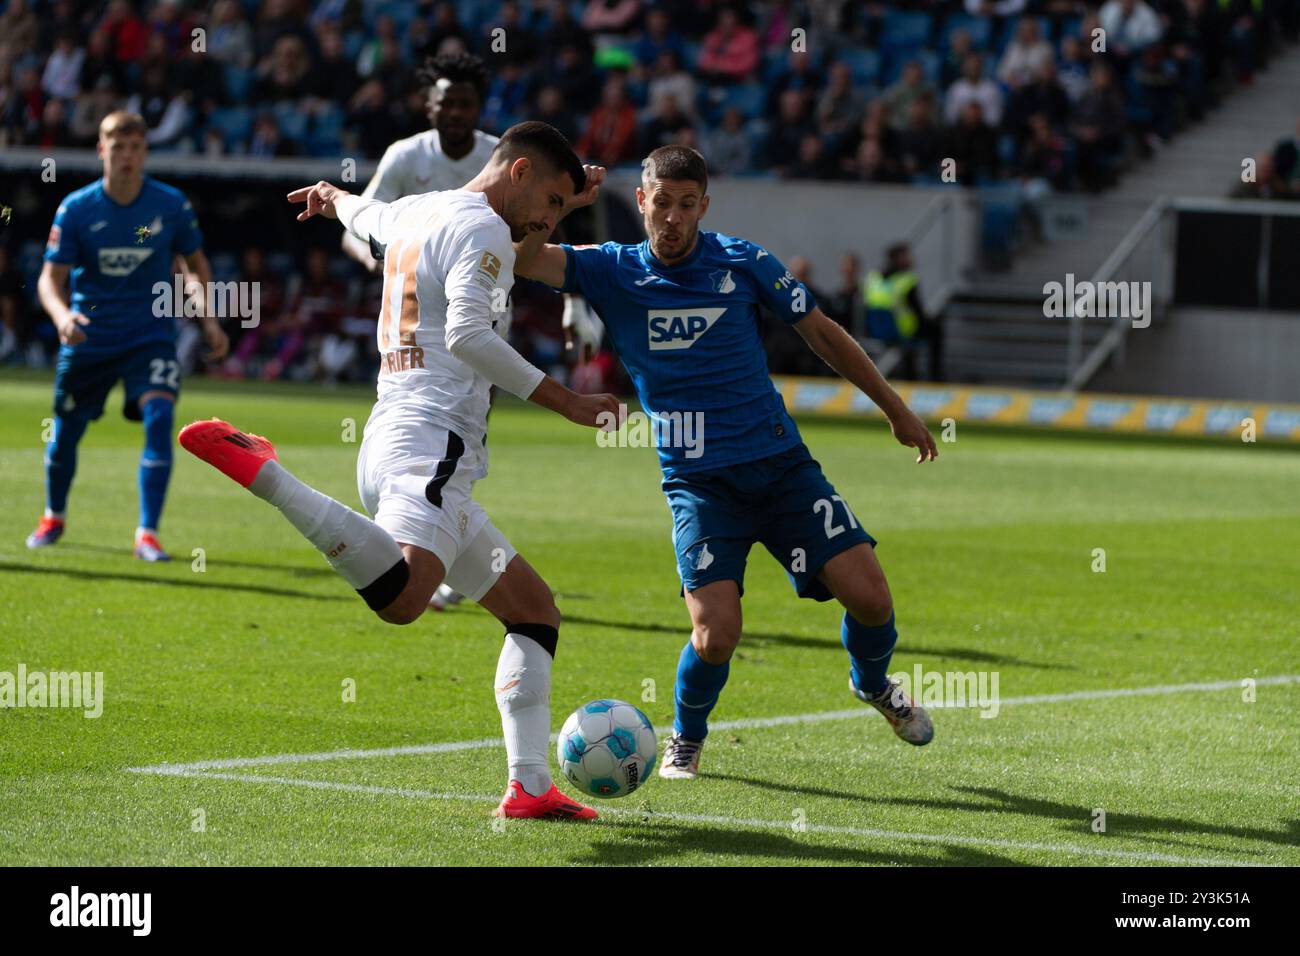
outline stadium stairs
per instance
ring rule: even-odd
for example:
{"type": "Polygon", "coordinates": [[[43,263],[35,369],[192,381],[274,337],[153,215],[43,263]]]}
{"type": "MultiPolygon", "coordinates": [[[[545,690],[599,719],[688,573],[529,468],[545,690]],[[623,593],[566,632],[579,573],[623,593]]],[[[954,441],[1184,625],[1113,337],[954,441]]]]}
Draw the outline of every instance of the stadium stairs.
{"type": "MultiPolygon", "coordinates": [[[[1257,155],[1294,129],[1300,80],[1300,47],[1286,46],[1274,52],[1267,70],[1257,73],[1251,86],[1238,87],[1200,121],[1179,132],[1150,159],[1138,162],[1122,173],[1118,185],[1095,196],[1072,195],[1086,223],[1079,237],[1037,242],[1016,256],[1006,271],[978,271],[948,305],[946,316],[945,376],[949,381],[1057,388],[1065,382],[1068,323],[1043,317],[1044,283],[1063,282],[1068,272],[1078,280],[1090,278],[1158,196],[1224,198],[1238,181],[1244,158],[1257,155]]],[[[1108,320],[1098,318],[1084,323],[1084,354],[1103,336],[1108,320]]]]}

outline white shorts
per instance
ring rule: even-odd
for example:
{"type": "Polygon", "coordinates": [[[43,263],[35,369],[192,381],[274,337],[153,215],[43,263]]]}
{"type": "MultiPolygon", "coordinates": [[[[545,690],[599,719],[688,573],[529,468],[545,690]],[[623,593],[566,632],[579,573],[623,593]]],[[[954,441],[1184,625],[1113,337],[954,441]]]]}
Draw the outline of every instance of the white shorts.
{"type": "Polygon", "coordinates": [[[443,427],[427,422],[368,423],[358,457],[357,474],[360,499],[375,521],[399,543],[421,547],[436,555],[446,570],[444,583],[476,602],[490,590],[517,552],[471,496],[473,482],[483,474],[484,451],[443,427]]]}

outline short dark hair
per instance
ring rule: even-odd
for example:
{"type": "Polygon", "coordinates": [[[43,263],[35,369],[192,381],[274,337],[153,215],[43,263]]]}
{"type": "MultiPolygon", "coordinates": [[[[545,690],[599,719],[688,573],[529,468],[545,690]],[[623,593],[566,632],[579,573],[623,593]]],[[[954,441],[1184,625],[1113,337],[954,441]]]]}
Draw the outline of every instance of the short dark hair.
{"type": "Polygon", "coordinates": [[[582,192],[586,185],[586,175],[581,162],[568,141],[559,130],[549,124],[539,121],[525,121],[507,129],[494,149],[493,158],[509,163],[523,156],[545,163],[557,173],[567,173],[573,182],[575,194],[582,192]]]}
{"type": "Polygon", "coordinates": [[[417,73],[417,80],[422,88],[431,87],[440,80],[445,79],[452,83],[469,83],[474,87],[481,100],[485,99],[488,86],[488,72],[482,59],[471,54],[458,52],[443,54],[427,58],[423,66],[417,73]]]}
{"type": "Polygon", "coordinates": [[[642,176],[643,184],[655,179],[668,180],[683,180],[694,181],[700,185],[702,194],[707,192],[708,177],[706,161],[700,152],[688,146],[674,144],[656,148],[642,161],[642,176]]]}

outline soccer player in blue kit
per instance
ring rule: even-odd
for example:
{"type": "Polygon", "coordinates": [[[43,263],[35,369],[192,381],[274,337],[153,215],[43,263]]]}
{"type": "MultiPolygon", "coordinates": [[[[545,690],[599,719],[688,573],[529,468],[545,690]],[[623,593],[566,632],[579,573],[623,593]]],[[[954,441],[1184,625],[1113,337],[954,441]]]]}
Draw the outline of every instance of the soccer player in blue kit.
{"type": "Polygon", "coordinates": [[[534,278],[567,293],[581,293],[597,311],[662,439],[664,422],[703,420],[703,450],[657,441],[683,593],[694,631],[680,654],[676,681],[674,732],[666,746],[660,776],[695,779],[710,714],[727,679],[730,659],[741,637],[741,600],[746,559],[753,543],[761,543],[785,567],[798,596],[823,601],[834,598],[845,608],[840,636],[850,658],[850,692],[882,713],[901,739],[919,746],[934,735],[930,717],[886,673],[897,637],[891,596],[871,538],[813,460],[770,377],[759,333],[759,306],[765,306],[801,334],[811,349],[883,410],[899,443],[919,450],[918,463],[938,457],[929,429],[888,384],[856,341],[818,308],[810,292],[769,252],[748,241],[698,229],[709,204],[705,158],[687,146],[664,146],[647,156],[636,196],[648,239],[636,245],[558,246],[535,232],[517,243],[516,275],[534,278]]]}
{"type": "MultiPolygon", "coordinates": [[[[54,390],[54,429],[45,456],[47,508],[26,545],[33,549],[55,544],[64,532],[67,501],[76,467],[78,444],[89,424],[102,416],[109,391],[121,379],[125,389],[124,417],[144,423],[145,441],[139,466],[140,516],[133,555],[148,562],[169,560],[158,539],[158,527],[173,460],[172,438],[174,405],[179,392],[175,308],[169,305],[159,317],[155,285],[163,283],[171,303],[174,259],[178,255],[205,290],[210,288],[211,272],[192,206],[181,192],[144,174],[147,128],[140,116],[119,110],[103,118],[96,150],[103,163],[103,178],[68,195],[58,209],[48,239],[38,289],[39,299],[59,332],[60,343],[54,390]]],[[[229,342],[215,317],[204,315],[203,332],[213,361],[225,355],[229,342]]]]}

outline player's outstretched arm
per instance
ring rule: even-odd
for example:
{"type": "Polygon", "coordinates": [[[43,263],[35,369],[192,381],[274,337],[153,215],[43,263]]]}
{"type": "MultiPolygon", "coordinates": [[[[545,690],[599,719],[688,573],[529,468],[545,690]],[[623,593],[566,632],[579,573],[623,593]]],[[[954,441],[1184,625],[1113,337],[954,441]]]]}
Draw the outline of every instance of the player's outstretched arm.
{"type": "Polygon", "coordinates": [[[918,463],[938,458],[937,446],[926,424],[906,404],[880,373],[872,360],[846,330],[827,316],[817,307],[806,317],[793,325],[814,352],[842,377],[860,389],[884,412],[890,422],[893,433],[901,444],[918,449],[918,463]]]}

